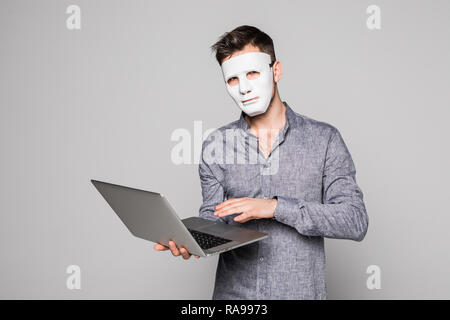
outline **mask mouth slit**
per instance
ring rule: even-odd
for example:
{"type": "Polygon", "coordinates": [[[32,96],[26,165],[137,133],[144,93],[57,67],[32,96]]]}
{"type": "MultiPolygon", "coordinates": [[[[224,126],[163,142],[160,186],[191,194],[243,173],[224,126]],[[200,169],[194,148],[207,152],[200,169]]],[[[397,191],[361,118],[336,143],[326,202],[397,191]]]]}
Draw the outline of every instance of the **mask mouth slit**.
{"type": "Polygon", "coordinates": [[[249,103],[256,102],[259,98],[260,97],[256,97],[246,100],[245,100],[241,102],[245,104],[249,103]]]}

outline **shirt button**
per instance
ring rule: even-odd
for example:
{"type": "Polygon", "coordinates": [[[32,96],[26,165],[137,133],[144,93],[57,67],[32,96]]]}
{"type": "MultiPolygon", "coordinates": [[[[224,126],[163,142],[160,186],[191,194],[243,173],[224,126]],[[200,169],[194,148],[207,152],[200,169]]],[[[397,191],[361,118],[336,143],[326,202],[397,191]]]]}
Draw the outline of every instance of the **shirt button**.
{"type": "Polygon", "coordinates": [[[262,257],[260,257],[260,261],[263,261],[265,259],[262,257]]]}

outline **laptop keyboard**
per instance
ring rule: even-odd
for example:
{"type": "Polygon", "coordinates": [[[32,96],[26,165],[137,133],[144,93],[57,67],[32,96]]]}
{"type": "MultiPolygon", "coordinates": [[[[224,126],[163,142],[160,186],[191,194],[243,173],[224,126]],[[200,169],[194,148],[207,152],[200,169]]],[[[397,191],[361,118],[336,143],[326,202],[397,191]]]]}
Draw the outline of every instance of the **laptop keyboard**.
{"type": "Polygon", "coordinates": [[[191,234],[202,249],[207,249],[215,247],[223,244],[229,242],[233,241],[232,240],[226,239],[216,236],[210,234],[204,233],[194,230],[192,230],[188,229],[191,234]]]}

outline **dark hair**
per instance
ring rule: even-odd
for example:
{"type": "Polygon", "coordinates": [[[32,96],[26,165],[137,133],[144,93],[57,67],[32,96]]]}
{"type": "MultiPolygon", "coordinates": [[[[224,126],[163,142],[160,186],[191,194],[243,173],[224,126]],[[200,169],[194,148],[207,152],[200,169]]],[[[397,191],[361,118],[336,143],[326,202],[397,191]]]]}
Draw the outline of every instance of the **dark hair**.
{"type": "Polygon", "coordinates": [[[224,33],[215,44],[211,46],[211,48],[215,54],[217,60],[220,66],[222,63],[223,59],[229,56],[235,52],[243,49],[246,45],[250,44],[259,48],[260,51],[269,54],[271,57],[272,64],[276,59],[273,41],[267,34],[255,27],[246,25],[242,25],[229,32],[224,33]]]}

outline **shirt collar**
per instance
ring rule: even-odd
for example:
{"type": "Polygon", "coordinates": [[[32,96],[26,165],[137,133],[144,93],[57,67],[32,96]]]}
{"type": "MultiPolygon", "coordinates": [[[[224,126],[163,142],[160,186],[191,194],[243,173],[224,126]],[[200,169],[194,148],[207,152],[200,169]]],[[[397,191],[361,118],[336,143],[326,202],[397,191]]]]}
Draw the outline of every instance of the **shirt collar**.
{"type": "MultiPolygon", "coordinates": [[[[291,127],[294,120],[294,116],[295,118],[294,112],[290,107],[284,100],[283,103],[285,105],[286,109],[285,113],[286,119],[286,123],[279,133],[279,137],[281,138],[281,141],[284,140],[285,135],[290,125],[291,127]]],[[[243,130],[244,130],[245,133],[249,134],[249,126],[247,122],[244,117],[245,114],[242,110],[238,122],[238,127],[243,130]]]]}

